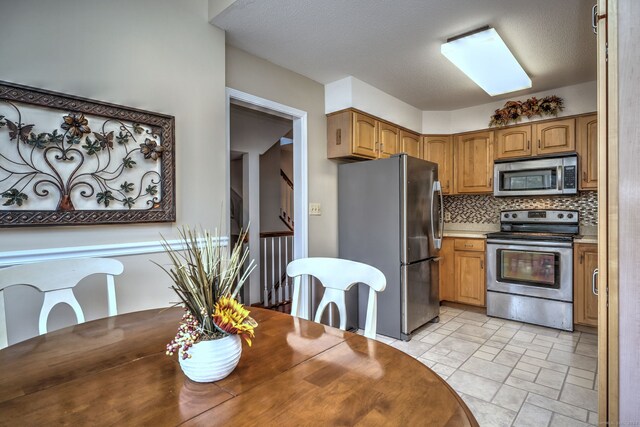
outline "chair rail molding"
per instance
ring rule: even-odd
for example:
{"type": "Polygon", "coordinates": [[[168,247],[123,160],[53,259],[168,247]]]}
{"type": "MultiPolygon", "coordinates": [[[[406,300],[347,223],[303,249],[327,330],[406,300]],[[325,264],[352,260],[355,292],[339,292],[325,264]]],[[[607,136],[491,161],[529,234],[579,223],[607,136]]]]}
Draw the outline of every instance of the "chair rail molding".
{"type": "MultiPolygon", "coordinates": [[[[85,257],[114,257],[135,255],[165,252],[161,240],[156,241],[143,241],[139,242],[81,246],[12,251],[6,251],[0,252],[0,267],[36,262],[85,257]]],[[[181,250],[185,249],[184,242],[178,239],[173,240],[167,240],[170,246],[176,249],[181,250]]],[[[217,239],[221,246],[228,246],[228,237],[221,237],[217,239]]]]}

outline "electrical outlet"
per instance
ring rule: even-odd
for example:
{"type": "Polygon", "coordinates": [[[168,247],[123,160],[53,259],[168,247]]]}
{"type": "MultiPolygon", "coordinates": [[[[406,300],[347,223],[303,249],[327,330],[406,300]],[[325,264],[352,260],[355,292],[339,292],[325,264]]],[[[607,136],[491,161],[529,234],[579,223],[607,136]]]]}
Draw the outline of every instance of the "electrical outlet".
{"type": "Polygon", "coordinates": [[[320,216],[321,214],[321,207],[320,203],[310,203],[309,206],[309,215],[314,216],[320,216]]]}
{"type": "Polygon", "coordinates": [[[445,212],[444,215],[444,219],[446,222],[450,222],[451,220],[451,213],[449,212],[445,212]]]}

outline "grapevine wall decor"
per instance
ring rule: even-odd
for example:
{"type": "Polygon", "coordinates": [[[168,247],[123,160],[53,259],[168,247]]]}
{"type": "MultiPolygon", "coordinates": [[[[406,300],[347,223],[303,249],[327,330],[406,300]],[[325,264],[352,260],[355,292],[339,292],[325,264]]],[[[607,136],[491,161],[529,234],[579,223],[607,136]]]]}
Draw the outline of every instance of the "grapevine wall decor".
{"type": "Polygon", "coordinates": [[[63,225],[156,222],[175,222],[174,117],[4,82],[0,82],[0,226],[63,225]]]}
{"type": "Polygon", "coordinates": [[[530,118],[536,116],[557,116],[558,112],[564,110],[564,102],[562,98],[555,96],[548,96],[541,99],[534,97],[530,98],[525,101],[510,101],[506,102],[503,108],[495,110],[494,114],[490,118],[489,126],[505,126],[512,122],[517,122],[523,117],[530,118]]]}

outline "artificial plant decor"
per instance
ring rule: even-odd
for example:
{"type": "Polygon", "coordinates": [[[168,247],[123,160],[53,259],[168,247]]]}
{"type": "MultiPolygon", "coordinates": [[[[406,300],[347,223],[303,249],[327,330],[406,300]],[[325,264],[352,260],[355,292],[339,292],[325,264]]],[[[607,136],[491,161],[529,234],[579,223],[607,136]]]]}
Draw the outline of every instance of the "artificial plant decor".
{"type": "Polygon", "coordinates": [[[185,310],[176,335],[166,348],[167,355],[178,353],[181,366],[188,377],[198,382],[214,381],[228,375],[235,367],[239,360],[241,351],[240,336],[251,346],[257,322],[250,317],[249,312],[238,300],[238,293],[255,267],[253,260],[248,263],[249,251],[242,243],[246,235],[246,231],[241,232],[238,242],[232,250],[220,243],[219,235],[205,230],[192,230],[186,226],[179,230],[181,246],[173,248],[165,239],[163,245],[172,265],[169,269],[159,266],[170,275],[174,283],[171,287],[181,300],[175,304],[184,306],[185,310]],[[229,341],[217,347],[213,341],[229,341]],[[203,372],[209,368],[214,369],[213,373],[203,372]]]}
{"type": "Polygon", "coordinates": [[[555,116],[564,109],[564,102],[562,98],[553,95],[538,99],[535,96],[524,101],[507,101],[502,109],[497,109],[490,118],[489,126],[505,126],[512,122],[518,123],[523,117],[530,118],[537,116],[555,116]]]}

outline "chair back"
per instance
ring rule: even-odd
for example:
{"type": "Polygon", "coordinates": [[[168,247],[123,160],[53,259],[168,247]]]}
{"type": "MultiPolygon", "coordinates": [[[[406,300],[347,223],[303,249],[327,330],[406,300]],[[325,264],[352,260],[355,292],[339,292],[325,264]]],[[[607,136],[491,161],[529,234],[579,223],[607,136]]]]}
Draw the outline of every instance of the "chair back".
{"type": "Polygon", "coordinates": [[[361,283],[369,286],[369,293],[364,335],[369,338],[375,338],[377,325],[377,300],[376,293],[384,290],[386,286],[386,279],[383,273],[376,268],[369,265],[353,261],[335,258],[328,258],[318,257],[296,259],[287,265],[287,274],[294,279],[294,286],[292,306],[292,315],[300,317],[302,303],[301,298],[301,275],[309,275],[315,277],[321,282],[325,289],[324,295],[318,306],[315,316],[314,321],[319,322],[326,307],[333,302],[337,307],[340,318],[340,328],[345,330],[347,313],[345,299],[346,293],[354,284],[361,283]]]}
{"type": "Polygon", "coordinates": [[[54,306],[61,303],[66,303],[72,308],[79,324],[84,322],[84,314],[72,290],[82,279],[94,274],[106,274],[107,279],[108,309],[109,317],[117,314],[114,276],[122,273],[124,268],[122,263],[114,259],[100,258],[77,258],[42,262],[19,265],[0,269],[0,349],[8,346],[4,297],[4,289],[10,286],[23,285],[34,287],[45,294],[39,318],[39,334],[47,333],[47,319],[54,306]]]}

